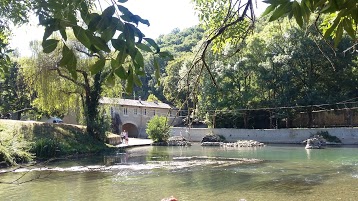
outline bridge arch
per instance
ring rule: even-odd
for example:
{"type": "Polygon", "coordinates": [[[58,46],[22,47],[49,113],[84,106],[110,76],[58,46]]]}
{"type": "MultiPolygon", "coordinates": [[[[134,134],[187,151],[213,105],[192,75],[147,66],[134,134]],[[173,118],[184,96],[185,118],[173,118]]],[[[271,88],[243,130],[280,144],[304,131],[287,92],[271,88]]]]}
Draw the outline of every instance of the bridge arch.
{"type": "Polygon", "coordinates": [[[128,132],[128,137],[136,138],[139,137],[139,133],[138,128],[135,124],[131,123],[124,123],[122,126],[122,131],[125,130],[128,132]]]}

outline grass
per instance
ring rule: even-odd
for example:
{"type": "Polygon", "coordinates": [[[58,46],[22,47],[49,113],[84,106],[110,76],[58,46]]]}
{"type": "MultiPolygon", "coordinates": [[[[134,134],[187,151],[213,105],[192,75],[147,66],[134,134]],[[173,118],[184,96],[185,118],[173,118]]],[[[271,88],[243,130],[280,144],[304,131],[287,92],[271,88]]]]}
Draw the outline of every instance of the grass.
{"type": "Polygon", "coordinates": [[[65,124],[59,124],[25,121],[4,120],[0,120],[0,164],[15,165],[20,162],[28,162],[34,158],[39,159],[43,159],[67,155],[80,154],[95,153],[109,149],[111,148],[104,143],[94,139],[86,133],[86,127],[82,126],[65,124]]]}

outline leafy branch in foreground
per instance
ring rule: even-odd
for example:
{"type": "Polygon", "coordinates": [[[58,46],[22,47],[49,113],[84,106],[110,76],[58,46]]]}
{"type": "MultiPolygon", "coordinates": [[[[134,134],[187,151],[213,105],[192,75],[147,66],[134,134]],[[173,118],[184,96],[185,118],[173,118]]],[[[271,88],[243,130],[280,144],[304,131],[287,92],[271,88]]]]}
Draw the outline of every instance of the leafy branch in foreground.
{"type": "MultiPolygon", "coordinates": [[[[311,24],[311,16],[315,17],[314,23],[317,28],[323,31],[323,37],[327,39],[333,36],[334,40],[334,46],[337,47],[342,38],[344,30],[353,40],[357,42],[358,8],[357,0],[303,0],[299,1],[295,0],[294,1],[288,0],[266,0],[263,2],[270,4],[262,15],[266,15],[271,14],[269,21],[273,21],[286,16],[290,18],[294,17],[298,25],[302,28],[311,24]],[[323,18],[318,25],[319,18],[323,18]]],[[[353,47],[357,45],[356,43],[353,47]]]]}

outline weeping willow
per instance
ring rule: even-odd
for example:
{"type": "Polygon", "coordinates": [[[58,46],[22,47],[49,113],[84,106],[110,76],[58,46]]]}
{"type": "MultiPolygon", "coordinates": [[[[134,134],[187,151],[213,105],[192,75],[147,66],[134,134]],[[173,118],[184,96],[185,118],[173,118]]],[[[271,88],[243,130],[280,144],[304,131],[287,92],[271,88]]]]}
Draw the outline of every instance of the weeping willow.
{"type": "Polygon", "coordinates": [[[56,66],[60,59],[60,51],[55,51],[50,54],[45,54],[41,52],[40,43],[36,41],[31,44],[33,54],[31,58],[26,58],[21,61],[22,71],[29,90],[34,99],[31,105],[47,115],[54,115],[63,116],[72,113],[71,115],[77,115],[77,121],[81,112],[81,95],[83,92],[81,88],[70,81],[60,77],[56,71],[56,66]]]}

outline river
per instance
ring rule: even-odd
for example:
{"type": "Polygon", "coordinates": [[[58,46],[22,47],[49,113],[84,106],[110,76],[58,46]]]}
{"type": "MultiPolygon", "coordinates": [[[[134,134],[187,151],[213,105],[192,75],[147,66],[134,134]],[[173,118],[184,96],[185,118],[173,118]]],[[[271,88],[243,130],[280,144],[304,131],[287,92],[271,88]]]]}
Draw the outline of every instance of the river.
{"type": "Polygon", "coordinates": [[[358,146],[330,147],[319,150],[305,150],[304,146],[292,145],[266,145],[265,147],[249,148],[201,147],[198,143],[190,147],[154,147],[150,146],[127,149],[126,153],[116,153],[69,160],[58,160],[50,163],[24,167],[8,172],[11,169],[0,169],[0,200],[87,200],[116,200],[135,201],[140,200],[159,201],[163,198],[173,196],[182,201],[190,201],[194,200],[203,201],[220,200],[224,201],[241,200],[253,201],[262,200],[279,200],[356,200],[358,196],[358,159],[358,146]],[[258,159],[252,163],[242,163],[241,158],[258,159]]]}

